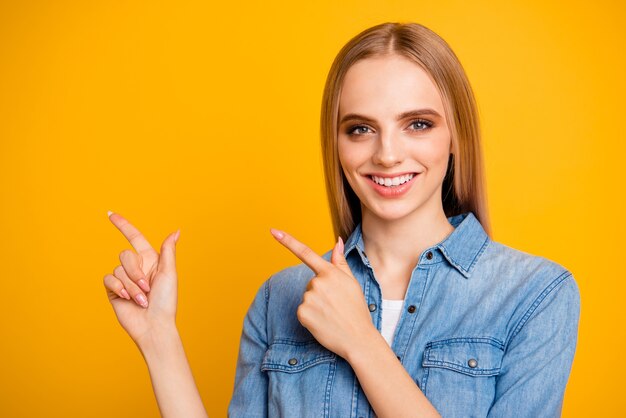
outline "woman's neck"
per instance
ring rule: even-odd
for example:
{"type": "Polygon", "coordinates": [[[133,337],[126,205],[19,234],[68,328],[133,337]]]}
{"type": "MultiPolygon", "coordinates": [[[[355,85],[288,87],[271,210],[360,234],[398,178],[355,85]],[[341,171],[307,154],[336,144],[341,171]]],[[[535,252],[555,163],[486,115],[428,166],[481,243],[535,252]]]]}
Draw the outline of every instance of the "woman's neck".
{"type": "Polygon", "coordinates": [[[427,248],[445,239],[454,229],[447,219],[442,207],[437,210],[428,210],[417,211],[401,219],[391,220],[380,219],[363,207],[362,229],[365,251],[377,276],[385,277],[387,281],[391,280],[395,281],[401,280],[408,284],[411,272],[417,263],[422,252],[427,248]]]}

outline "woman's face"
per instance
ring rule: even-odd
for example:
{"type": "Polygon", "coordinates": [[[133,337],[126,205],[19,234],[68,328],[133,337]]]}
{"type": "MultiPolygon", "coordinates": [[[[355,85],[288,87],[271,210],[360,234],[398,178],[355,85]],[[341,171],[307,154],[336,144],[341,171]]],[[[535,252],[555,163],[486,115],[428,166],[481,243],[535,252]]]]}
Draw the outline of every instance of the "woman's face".
{"type": "Polygon", "coordinates": [[[419,212],[428,216],[442,213],[441,190],[451,148],[451,139],[445,116],[443,101],[437,88],[428,75],[420,66],[398,55],[363,59],[352,66],[346,74],[339,102],[338,137],[338,152],[343,171],[349,183],[361,202],[364,217],[371,215],[386,220],[396,220],[419,212]]]}

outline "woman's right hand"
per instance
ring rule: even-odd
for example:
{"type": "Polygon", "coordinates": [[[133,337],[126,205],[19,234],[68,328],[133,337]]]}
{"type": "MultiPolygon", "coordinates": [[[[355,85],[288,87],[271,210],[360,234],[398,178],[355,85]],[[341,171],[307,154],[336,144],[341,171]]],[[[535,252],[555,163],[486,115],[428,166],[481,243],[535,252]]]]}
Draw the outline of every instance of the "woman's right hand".
{"type": "Polygon", "coordinates": [[[144,344],[149,344],[152,338],[161,330],[175,328],[175,321],[177,302],[177,277],[175,257],[175,248],[179,234],[179,230],[171,234],[163,241],[160,254],[155,251],[143,235],[121,215],[112,212],[109,217],[110,221],[122,232],[136,251],[136,253],[129,249],[122,251],[119,256],[121,264],[113,269],[113,274],[104,275],[104,284],[109,300],[120,323],[136,344],[140,347],[144,344]]]}

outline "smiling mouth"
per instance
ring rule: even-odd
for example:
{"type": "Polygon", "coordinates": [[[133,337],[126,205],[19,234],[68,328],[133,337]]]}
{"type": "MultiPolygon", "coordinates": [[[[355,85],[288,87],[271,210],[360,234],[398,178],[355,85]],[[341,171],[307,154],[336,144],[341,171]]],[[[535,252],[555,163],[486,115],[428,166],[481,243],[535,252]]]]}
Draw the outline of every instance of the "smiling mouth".
{"type": "Polygon", "coordinates": [[[367,177],[377,184],[381,186],[392,188],[400,186],[408,182],[413,179],[416,175],[416,173],[412,173],[408,174],[394,177],[381,177],[373,175],[368,175],[367,177]]]}

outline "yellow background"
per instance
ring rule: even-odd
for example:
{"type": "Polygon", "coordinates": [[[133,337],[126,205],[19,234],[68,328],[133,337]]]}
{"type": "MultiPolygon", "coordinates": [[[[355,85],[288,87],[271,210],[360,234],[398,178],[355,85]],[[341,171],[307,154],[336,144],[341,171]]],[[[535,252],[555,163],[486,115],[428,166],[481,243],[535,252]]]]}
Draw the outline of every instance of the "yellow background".
{"type": "Polygon", "coordinates": [[[318,136],[321,93],[327,70],[340,47],[361,29],[386,21],[415,21],[430,27],[447,40],[460,58],[475,89],[482,120],[494,238],[510,246],[555,260],[573,272],[581,291],[582,307],[578,348],[564,403],[564,417],[615,416],[623,412],[622,379],[625,375],[624,276],[623,168],[626,145],[624,128],[626,5],[619,1],[570,2],[520,1],[504,3],[488,1],[319,1],[316,5],[274,0],[241,2],[179,1],[1,1],[0,5],[0,261],[2,280],[0,311],[0,417],[153,417],[158,415],[147,370],[139,351],[118,324],[106,297],[101,278],[119,264],[118,253],[130,247],[106,217],[107,210],[117,211],[135,223],[157,249],[166,235],[180,227],[178,323],[199,388],[211,417],[224,416],[231,392],[242,320],[256,290],[271,273],[298,261],[271,238],[269,227],[286,229],[321,253],[334,242],[323,186],[318,136]]]}

